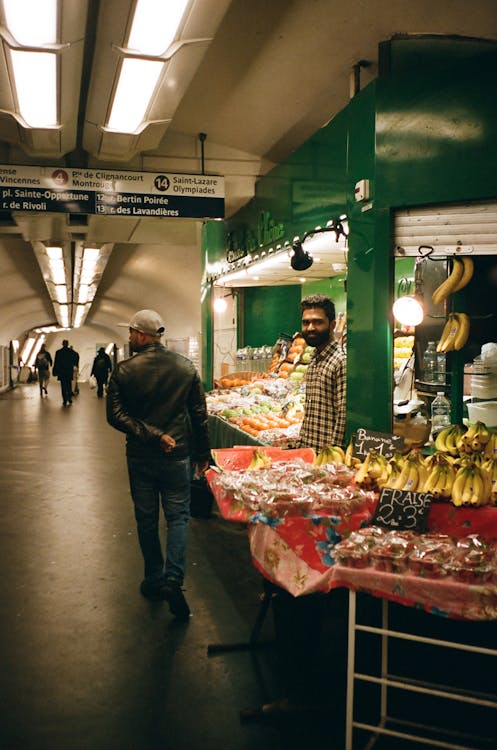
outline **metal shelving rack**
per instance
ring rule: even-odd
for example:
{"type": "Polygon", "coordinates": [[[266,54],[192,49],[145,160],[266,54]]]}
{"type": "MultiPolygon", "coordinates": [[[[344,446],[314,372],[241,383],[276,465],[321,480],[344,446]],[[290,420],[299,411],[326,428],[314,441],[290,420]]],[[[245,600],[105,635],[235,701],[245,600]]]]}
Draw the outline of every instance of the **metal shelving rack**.
{"type": "Polygon", "coordinates": [[[394,675],[389,672],[389,660],[388,643],[390,638],[412,641],[430,646],[445,648],[493,657],[497,657],[497,649],[475,646],[468,643],[453,642],[406,633],[389,627],[389,601],[382,599],[381,627],[361,624],[357,623],[356,591],[349,591],[349,627],[346,724],[346,750],[353,750],[353,729],[365,730],[371,734],[363,750],[371,750],[382,735],[422,744],[432,748],[444,748],[448,750],[480,750],[491,742],[491,747],[496,747],[496,738],[476,737],[472,735],[434,726],[401,719],[390,716],[388,710],[389,690],[397,690],[427,695],[437,699],[445,699],[456,702],[454,710],[461,710],[465,704],[497,710],[497,695],[480,693],[394,675]],[[379,676],[356,672],[356,660],[357,634],[362,632],[373,634],[380,638],[381,667],[379,676]],[[380,717],[376,724],[360,721],[354,718],[354,708],[355,686],[358,681],[376,685],[380,692],[380,717]],[[478,746],[473,743],[477,740],[482,743],[478,746]],[[399,728],[390,728],[393,723],[399,728]],[[474,744],[460,744],[470,741],[474,744]]]}

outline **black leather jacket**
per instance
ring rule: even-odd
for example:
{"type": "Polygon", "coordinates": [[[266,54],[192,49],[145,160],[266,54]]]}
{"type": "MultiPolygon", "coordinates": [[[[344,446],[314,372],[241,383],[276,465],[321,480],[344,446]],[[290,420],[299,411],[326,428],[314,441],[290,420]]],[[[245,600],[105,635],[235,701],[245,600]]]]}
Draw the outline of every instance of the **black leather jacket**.
{"type": "Polygon", "coordinates": [[[190,456],[193,461],[204,461],[210,458],[208,427],[208,418],[203,387],[196,369],[190,360],[169,350],[158,341],[147,345],[138,354],[117,364],[110,378],[107,393],[107,419],[110,425],[127,434],[127,456],[140,457],[168,456],[172,458],[184,458],[190,456]],[[171,453],[164,454],[160,446],[160,436],[166,432],[176,440],[176,446],[171,453]]]}

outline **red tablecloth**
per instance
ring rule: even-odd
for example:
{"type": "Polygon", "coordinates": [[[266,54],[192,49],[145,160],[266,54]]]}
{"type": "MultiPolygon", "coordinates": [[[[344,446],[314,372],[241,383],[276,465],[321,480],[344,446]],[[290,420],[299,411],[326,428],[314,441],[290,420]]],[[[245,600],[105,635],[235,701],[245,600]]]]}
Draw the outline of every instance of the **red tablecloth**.
{"type": "MultiPolygon", "coordinates": [[[[319,592],[327,593],[334,588],[342,586],[390,599],[409,606],[421,607],[432,613],[455,618],[474,620],[497,620],[497,586],[492,584],[474,585],[460,583],[448,577],[441,579],[430,579],[409,575],[392,574],[370,568],[355,569],[336,564],[332,554],[334,545],[352,531],[370,523],[372,515],[370,510],[345,516],[335,516],[323,514],[272,519],[260,514],[251,514],[242,503],[236,503],[218,488],[212,472],[210,482],[223,519],[248,522],[248,534],[253,563],[264,577],[296,596],[319,592]]],[[[497,539],[497,508],[458,508],[448,503],[435,503],[430,509],[427,520],[427,530],[448,534],[457,538],[477,533],[488,541],[497,539]]]]}

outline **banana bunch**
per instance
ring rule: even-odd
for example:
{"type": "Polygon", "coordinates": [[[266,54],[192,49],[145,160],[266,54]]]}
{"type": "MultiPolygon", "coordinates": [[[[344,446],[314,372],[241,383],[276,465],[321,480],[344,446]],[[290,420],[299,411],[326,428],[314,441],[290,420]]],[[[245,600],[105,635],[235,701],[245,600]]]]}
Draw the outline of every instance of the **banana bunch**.
{"type": "Polygon", "coordinates": [[[497,459],[497,433],[490,433],[489,439],[485,446],[484,451],[484,455],[486,459],[497,459]]]}
{"type": "Polygon", "coordinates": [[[355,475],[355,484],[365,490],[378,490],[387,485],[388,480],[390,473],[389,464],[386,458],[381,454],[373,450],[368,453],[364,461],[359,467],[355,475]]]}
{"type": "Polygon", "coordinates": [[[450,499],[451,495],[452,489],[456,474],[456,470],[453,464],[444,453],[434,453],[429,463],[425,461],[425,465],[428,464],[428,476],[424,485],[423,490],[432,494],[436,498],[450,499]]]}
{"type": "MultiPolygon", "coordinates": [[[[457,442],[457,447],[460,455],[476,453],[483,451],[490,440],[491,433],[483,422],[477,421],[468,428],[466,432],[463,433],[457,442]]],[[[493,436],[491,441],[494,441],[493,436]]]]}
{"type": "Polygon", "coordinates": [[[493,505],[497,505],[497,457],[492,459],[488,459],[482,467],[483,470],[487,471],[490,481],[490,496],[489,500],[493,505]]]}
{"type": "Polygon", "coordinates": [[[432,295],[433,302],[437,305],[443,302],[453,293],[460,290],[467,285],[473,276],[474,266],[473,260],[468,256],[461,256],[460,258],[454,257],[452,261],[452,269],[449,275],[435,290],[432,295]]]}
{"type": "Polygon", "coordinates": [[[435,442],[435,447],[436,451],[454,456],[457,456],[458,452],[458,443],[464,433],[464,429],[459,425],[451,425],[441,430],[436,437],[435,442]]]}
{"type": "Polygon", "coordinates": [[[389,488],[416,492],[417,491],[424,491],[425,484],[428,477],[428,471],[421,455],[418,451],[411,451],[404,459],[402,467],[399,473],[395,476],[391,473],[384,486],[389,488]]]}
{"type": "Polygon", "coordinates": [[[474,463],[470,463],[459,468],[456,474],[451,491],[451,501],[456,506],[482,506],[487,504],[491,497],[492,486],[490,473],[483,468],[478,466],[474,463]]]}
{"type": "Polygon", "coordinates": [[[388,464],[388,476],[387,483],[383,486],[391,486],[396,480],[399,476],[403,468],[405,461],[405,456],[399,451],[395,451],[394,455],[389,459],[388,464]]]}
{"type": "Polygon", "coordinates": [[[341,447],[337,446],[325,446],[317,455],[314,460],[314,465],[320,466],[326,464],[330,464],[345,463],[345,453],[341,447]]]}
{"type": "Polygon", "coordinates": [[[459,313],[455,312],[449,314],[441,336],[437,346],[437,351],[444,353],[455,350],[460,350],[466,343],[468,339],[470,330],[470,318],[464,313],[459,313]]]}
{"type": "Polygon", "coordinates": [[[358,468],[362,462],[358,458],[353,455],[354,447],[354,442],[355,434],[353,434],[350,439],[349,443],[345,451],[345,455],[344,460],[345,465],[350,468],[358,468]]]}
{"type": "Polygon", "coordinates": [[[270,458],[263,449],[257,448],[253,451],[253,456],[246,470],[258,470],[262,469],[271,468],[272,462],[270,458]]]}

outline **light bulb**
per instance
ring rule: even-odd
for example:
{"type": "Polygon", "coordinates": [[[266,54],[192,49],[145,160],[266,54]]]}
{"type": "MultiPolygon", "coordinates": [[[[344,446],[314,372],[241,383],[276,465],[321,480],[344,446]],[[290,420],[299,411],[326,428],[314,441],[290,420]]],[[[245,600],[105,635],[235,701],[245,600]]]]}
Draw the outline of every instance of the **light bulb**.
{"type": "Polygon", "coordinates": [[[227,304],[226,299],[222,298],[216,298],[213,305],[215,313],[216,312],[221,313],[225,312],[227,308],[227,304]]]}
{"type": "Polygon", "coordinates": [[[413,295],[407,295],[397,299],[393,306],[393,314],[397,321],[403,325],[408,326],[416,326],[422,322],[424,315],[424,309],[420,298],[413,295]]]}

